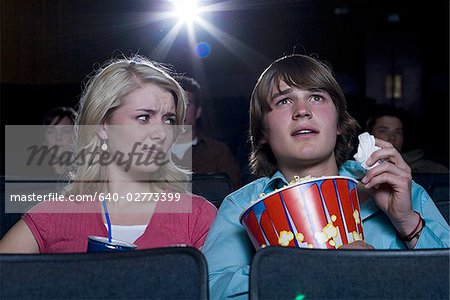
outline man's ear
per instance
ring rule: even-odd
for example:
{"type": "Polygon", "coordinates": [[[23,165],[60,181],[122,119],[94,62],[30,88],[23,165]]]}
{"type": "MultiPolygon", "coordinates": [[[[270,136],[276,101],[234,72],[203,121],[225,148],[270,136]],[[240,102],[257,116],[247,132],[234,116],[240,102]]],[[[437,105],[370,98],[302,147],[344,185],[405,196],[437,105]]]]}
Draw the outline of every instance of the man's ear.
{"type": "Polygon", "coordinates": [[[101,123],[103,124],[99,125],[96,132],[100,139],[105,140],[109,139],[108,138],[107,129],[107,124],[105,123],[101,123]]]}
{"type": "Polygon", "coordinates": [[[337,136],[342,135],[342,131],[339,125],[337,128],[336,134],[339,135],[337,136]]]}
{"type": "Polygon", "coordinates": [[[196,112],[196,117],[194,118],[199,119],[202,113],[202,107],[200,106],[201,107],[197,107],[196,112]]]}

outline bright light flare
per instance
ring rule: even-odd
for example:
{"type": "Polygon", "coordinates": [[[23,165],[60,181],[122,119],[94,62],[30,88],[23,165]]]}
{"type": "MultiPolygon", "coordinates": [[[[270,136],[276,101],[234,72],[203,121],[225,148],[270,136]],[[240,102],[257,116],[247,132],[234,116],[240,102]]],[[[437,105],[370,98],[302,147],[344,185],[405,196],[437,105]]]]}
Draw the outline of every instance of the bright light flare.
{"type": "MultiPolygon", "coordinates": [[[[156,59],[161,61],[165,60],[175,40],[184,26],[187,31],[189,44],[195,54],[200,58],[204,58],[210,55],[212,51],[211,45],[205,41],[197,41],[195,27],[199,26],[252,69],[258,70],[261,64],[267,64],[268,59],[260,53],[250,47],[202,18],[202,14],[211,12],[228,11],[263,8],[273,2],[271,0],[249,1],[229,0],[224,0],[211,4],[206,4],[199,0],[167,0],[173,5],[169,10],[152,15],[152,22],[159,22],[168,19],[178,19],[172,28],[153,50],[151,54],[156,59]]],[[[212,1],[203,1],[207,3],[212,1]]]]}
{"type": "Polygon", "coordinates": [[[199,19],[200,9],[197,3],[199,1],[195,0],[175,0],[174,3],[175,9],[174,13],[179,19],[181,21],[184,23],[191,23],[199,19]]]}

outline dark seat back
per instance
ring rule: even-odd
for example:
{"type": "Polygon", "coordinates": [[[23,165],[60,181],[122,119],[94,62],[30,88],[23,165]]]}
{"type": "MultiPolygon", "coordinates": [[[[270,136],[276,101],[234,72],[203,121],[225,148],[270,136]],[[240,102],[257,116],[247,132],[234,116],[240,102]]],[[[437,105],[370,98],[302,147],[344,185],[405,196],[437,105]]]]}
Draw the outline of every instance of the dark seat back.
{"type": "Polygon", "coordinates": [[[0,240],[8,230],[19,220],[22,215],[21,213],[6,213],[5,184],[5,180],[4,176],[0,176],[0,240]]]}
{"type": "Polygon", "coordinates": [[[433,174],[431,173],[414,173],[413,176],[413,180],[420,185],[426,190],[433,200],[437,207],[448,223],[450,222],[450,183],[449,174],[447,173],[440,174],[440,173],[433,174]]]}
{"type": "Polygon", "coordinates": [[[260,250],[256,253],[251,264],[250,279],[250,299],[403,299],[449,299],[449,261],[450,249],[404,250],[341,250],[307,249],[276,247],[268,247],[260,250]]]}
{"type": "Polygon", "coordinates": [[[439,210],[442,215],[449,225],[450,223],[450,201],[438,201],[440,202],[435,202],[436,206],[439,210]]]}
{"type": "Polygon", "coordinates": [[[192,174],[192,192],[203,197],[212,203],[218,208],[222,202],[225,197],[233,191],[233,186],[232,182],[230,178],[227,174],[223,173],[213,173],[209,174],[192,174]]]}
{"type": "Polygon", "coordinates": [[[448,173],[441,173],[443,174],[437,173],[436,174],[430,173],[414,173],[413,176],[413,180],[417,183],[421,185],[429,194],[435,202],[444,201],[450,201],[450,179],[448,173]]]}
{"type": "Polygon", "coordinates": [[[206,260],[200,251],[191,247],[170,247],[118,253],[84,254],[48,254],[34,255],[6,254],[0,255],[1,299],[7,299],[204,299],[208,299],[207,270],[206,260]]]}

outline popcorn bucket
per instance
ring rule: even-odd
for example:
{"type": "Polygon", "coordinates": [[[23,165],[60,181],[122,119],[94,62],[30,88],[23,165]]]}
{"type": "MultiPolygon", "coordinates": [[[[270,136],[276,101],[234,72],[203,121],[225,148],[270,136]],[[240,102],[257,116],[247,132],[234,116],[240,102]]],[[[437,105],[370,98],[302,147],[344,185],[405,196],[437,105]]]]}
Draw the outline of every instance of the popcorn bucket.
{"type": "Polygon", "coordinates": [[[263,196],[257,201],[244,210],[240,217],[240,222],[245,228],[253,244],[257,250],[266,246],[279,246],[305,248],[322,248],[335,249],[345,244],[364,239],[360,210],[357,192],[357,181],[352,178],[340,176],[329,176],[327,177],[315,178],[300,182],[299,180],[269,194],[263,196]]]}

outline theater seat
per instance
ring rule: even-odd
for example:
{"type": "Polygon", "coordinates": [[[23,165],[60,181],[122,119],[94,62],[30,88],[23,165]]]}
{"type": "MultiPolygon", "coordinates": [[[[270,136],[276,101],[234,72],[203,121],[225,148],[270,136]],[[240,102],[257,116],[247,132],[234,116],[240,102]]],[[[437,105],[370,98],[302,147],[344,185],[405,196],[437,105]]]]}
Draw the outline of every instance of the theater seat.
{"type": "Polygon", "coordinates": [[[44,254],[40,255],[14,254],[6,254],[0,255],[1,293],[1,299],[208,299],[207,270],[206,260],[200,251],[191,247],[170,247],[118,253],[82,254],[44,254]]]}
{"type": "Polygon", "coordinates": [[[450,201],[440,201],[435,203],[440,212],[443,216],[446,221],[450,224],[450,201]]]}
{"type": "Polygon", "coordinates": [[[250,274],[250,299],[419,299],[449,299],[449,261],[450,249],[404,250],[341,250],[307,249],[276,247],[272,246],[259,250],[252,259],[250,274]]]}
{"type": "Polygon", "coordinates": [[[5,180],[4,176],[0,176],[0,240],[8,230],[21,218],[22,214],[23,213],[6,213],[5,200],[6,202],[5,195],[5,180]]]}
{"type": "Polygon", "coordinates": [[[414,173],[413,176],[413,180],[417,183],[421,185],[428,193],[447,222],[448,224],[450,221],[450,183],[449,174],[447,173],[439,174],[441,173],[432,174],[434,173],[414,173]]]}
{"type": "Polygon", "coordinates": [[[413,180],[424,188],[432,198],[435,202],[444,201],[450,201],[450,179],[448,173],[439,174],[441,173],[432,174],[434,173],[414,173],[413,176],[413,180]]]}
{"type": "Polygon", "coordinates": [[[206,174],[192,174],[192,192],[203,197],[212,203],[218,208],[219,208],[224,198],[233,191],[233,186],[232,182],[230,178],[227,174],[223,173],[210,173],[206,174]]]}

